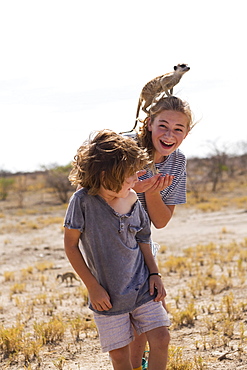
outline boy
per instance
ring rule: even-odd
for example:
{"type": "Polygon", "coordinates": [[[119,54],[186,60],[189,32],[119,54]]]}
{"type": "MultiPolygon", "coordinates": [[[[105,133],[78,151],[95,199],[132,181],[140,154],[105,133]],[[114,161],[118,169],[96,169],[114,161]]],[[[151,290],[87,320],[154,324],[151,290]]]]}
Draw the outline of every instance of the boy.
{"type": "Polygon", "coordinates": [[[80,147],[75,157],[69,178],[72,184],[83,187],[72,195],[65,217],[65,232],[64,241],[66,253],[71,264],[86,286],[89,294],[90,309],[94,312],[94,317],[99,333],[100,340],[103,352],[109,351],[114,369],[119,370],[132,370],[130,358],[130,343],[134,339],[132,323],[136,330],[140,334],[145,332],[150,346],[149,363],[149,370],[166,370],[169,339],[169,333],[166,327],[170,324],[167,314],[161,303],[166,294],[158,269],[150,248],[150,227],[148,218],[132,188],[138,180],[136,172],[146,166],[149,162],[147,153],[138,147],[133,139],[119,135],[109,130],[102,130],[91,140],[80,147]],[[81,239],[85,258],[81,254],[78,245],[81,239]]]}

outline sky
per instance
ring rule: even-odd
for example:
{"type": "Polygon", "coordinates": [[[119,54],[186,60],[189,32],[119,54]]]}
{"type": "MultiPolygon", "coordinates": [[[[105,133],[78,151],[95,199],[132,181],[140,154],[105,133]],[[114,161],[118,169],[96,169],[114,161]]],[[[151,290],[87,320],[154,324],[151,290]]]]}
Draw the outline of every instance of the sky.
{"type": "Polygon", "coordinates": [[[172,71],[175,64],[186,63],[191,68],[174,88],[174,94],[189,103],[197,123],[180,147],[187,157],[205,156],[217,149],[239,154],[247,140],[247,124],[245,114],[247,88],[246,15],[244,0],[210,0],[202,2],[197,0],[177,1],[155,0],[96,0],[92,1],[76,0],[0,0],[0,136],[0,170],[15,172],[33,171],[54,165],[66,165],[71,162],[78,148],[92,131],[108,128],[118,132],[131,129],[134,123],[138,100],[142,87],[152,78],[172,71]]]}

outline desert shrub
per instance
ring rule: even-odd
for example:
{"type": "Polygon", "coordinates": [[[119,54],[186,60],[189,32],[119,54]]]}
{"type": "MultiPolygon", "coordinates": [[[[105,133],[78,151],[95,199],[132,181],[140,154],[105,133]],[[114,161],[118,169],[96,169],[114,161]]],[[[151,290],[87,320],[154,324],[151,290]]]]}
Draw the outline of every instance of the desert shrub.
{"type": "Polygon", "coordinates": [[[13,184],[14,183],[14,179],[9,178],[5,177],[0,177],[0,200],[6,200],[6,199],[8,195],[9,190],[13,184]]]}
{"type": "Polygon", "coordinates": [[[24,329],[22,325],[14,326],[9,328],[5,328],[5,327],[1,325],[0,328],[0,348],[3,353],[4,353],[5,357],[9,357],[19,352],[20,348],[20,344],[22,340],[23,335],[23,331],[24,329]]]}
{"type": "Polygon", "coordinates": [[[195,357],[193,361],[184,358],[183,353],[183,349],[180,347],[171,346],[169,347],[168,358],[168,363],[167,370],[201,370],[205,369],[203,362],[201,357],[195,357]]]}
{"type": "Polygon", "coordinates": [[[49,186],[54,190],[57,195],[58,199],[63,203],[67,203],[69,198],[69,193],[71,192],[72,188],[70,183],[68,179],[68,176],[71,168],[70,164],[66,166],[56,166],[46,171],[46,181],[48,185],[49,186]]]}
{"type": "Polygon", "coordinates": [[[43,344],[53,343],[57,343],[63,340],[66,327],[66,326],[63,321],[63,320],[57,317],[53,317],[49,322],[43,322],[39,323],[35,322],[34,325],[34,330],[37,338],[41,340],[43,344]]]}

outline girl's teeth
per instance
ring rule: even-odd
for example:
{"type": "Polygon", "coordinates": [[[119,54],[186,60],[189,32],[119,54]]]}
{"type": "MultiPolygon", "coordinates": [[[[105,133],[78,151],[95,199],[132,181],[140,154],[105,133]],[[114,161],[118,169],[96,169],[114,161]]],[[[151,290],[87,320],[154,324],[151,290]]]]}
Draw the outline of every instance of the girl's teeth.
{"type": "Polygon", "coordinates": [[[163,144],[168,146],[172,146],[174,144],[170,143],[167,143],[162,141],[163,144]]]}

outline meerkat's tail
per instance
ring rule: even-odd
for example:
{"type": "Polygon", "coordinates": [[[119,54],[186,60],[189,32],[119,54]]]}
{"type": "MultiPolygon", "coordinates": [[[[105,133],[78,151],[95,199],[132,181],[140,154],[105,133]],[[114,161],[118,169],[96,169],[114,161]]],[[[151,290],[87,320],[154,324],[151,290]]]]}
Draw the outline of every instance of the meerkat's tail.
{"type": "Polygon", "coordinates": [[[139,114],[140,110],[143,100],[142,98],[141,100],[141,96],[138,101],[138,104],[136,113],[136,117],[135,124],[133,128],[133,131],[137,125],[138,121],[139,114]]]}
{"type": "Polygon", "coordinates": [[[120,134],[130,133],[134,131],[138,123],[138,118],[140,109],[142,102],[141,98],[139,98],[137,109],[135,123],[132,129],[128,131],[120,132],[120,134]]]}
{"type": "Polygon", "coordinates": [[[135,130],[136,126],[137,126],[139,113],[141,105],[142,102],[140,98],[139,98],[137,110],[136,115],[135,123],[133,127],[130,131],[121,132],[120,134],[126,133],[130,133],[135,130]]]}

